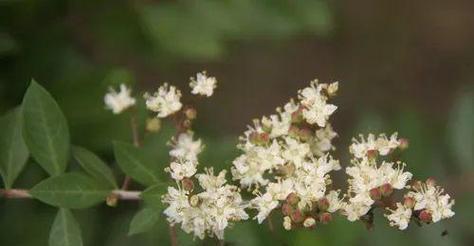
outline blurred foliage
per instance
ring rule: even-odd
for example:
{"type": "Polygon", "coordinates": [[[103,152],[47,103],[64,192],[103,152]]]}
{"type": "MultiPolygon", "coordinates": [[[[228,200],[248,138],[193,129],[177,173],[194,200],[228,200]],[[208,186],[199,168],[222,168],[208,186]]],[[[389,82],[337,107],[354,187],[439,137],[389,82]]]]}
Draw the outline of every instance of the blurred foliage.
{"type": "MultiPolygon", "coordinates": [[[[359,8],[348,7],[345,14],[355,16],[356,21],[346,20],[346,26],[339,26],[342,17],[333,13],[341,6],[326,1],[248,0],[181,0],[177,1],[129,0],[0,0],[0,110],[2,114],[20,103],[27,86],[32,77],[47,88],[56,99],[66,116],[74,143],[92,150],[109,163],[117,175],[117,166],[112,157],[112,140],[131,141],[128,114],[113,116],[104,109],[102,97],[109,86],[124,83],[134,85],[136,95],[152,79],[147,72],[159,69],[180,72],[186,64],[200,62],[210,66],[216,62],[227,62],[232,49],[238,45],[263,41],[265,46],[305,37],[317,36],[324,40],[336,30],[352,30],[371,8],[362,2],[359,8]]],[[[421,228],[411,227],[404,233],[388,227],[381,215],[377,217],[375,231],[366,231],[361,223],[350,223],[338,216],[333,223],[313,231],[286,232],[280,227],[281,218],[273,218],[276,229],[272,234],[266,225],[259,225],[252,221],[239,224],[227,232],[227,241],[233,245],[471,245],[474,240],[474,220],[471,176],[460,176],[472,174],[474,162],[473,157],[473,86],[458,88],[458,94],[426,102],[431,108],[434,103],[444,102],[449,113],[436,118],[414,106],[413,101],[396,102],[385,85],[376,84],[388,69],[379,69],[359,63],[347,70],[353,73],[357,82],[369,77],[372,81],[365,87],[354,84],[342,84],[346,91],[337,113],[355,116],[339,120],[347,125],[336,122],[336,130],[341,133],[337,143],[342,165],[348,164],[347,147],[351,137],[358,133],[399,131],[400,136],[410,139],[410,147],[401,157],[417,177],[426,178],[427,173],[436,177],[452,191],[453,187],[461,190],[454,194],[456,217],[441,224],[421,228]],[[368,87],[376,102],[354,103],[369,97],[359,93],[368,87]],[[450,232],[445,238],[440,235],[445,228],[450,232]],[[346,112],[343,108],[356,108],[356,112],[346,112]]],[[[124,202],[114,209],[102,205],[93,209],[72,211],[81,226],[85,245],[169,245],[167,222],[163,218],[151,232],[128,237],[129,223],[144,204],[124,202]]],[[[25,246],[47,245],[48,232],[57,210],[34,201],[0,200],[0,245],[25,246]]],[[[375,33],[369,28],[347,32],[346,36],[365,36],[362,43],[352,43],[347,48],[336,42],[335,53],[348,51],[348,56],[339,63],[343,65],[355,56],[367,56],[368,64],[373,66],[380,62],[380,52],[393,52],[402,57],[410,52],[400,52],[400,46],[411,43],[404,39],[408,35],[405,29],[385,26],[386,12],[376,11],[382,16],[378,25],[388,32],[375,33]],[[380,42],[384,50],[366,54],[368,49],[380,42]],[[383,42],[389,32],[395,32],[399,38],[387,43],[383,42]]],[[[239,122],[243,129],[248,119],[230,117],[226,115],[210,115],[207,121],[198,121],[196,133],[207,146],[201,157],[202,166],[213,166],[218,170],[228,168],[232,160],[238,153],[235,147],[238,138],[232,134],[217,137],[213,120],[220,117],[239,122]]],[[[167,121],[160,133],[145,135],[144,146],[150,158],[163,168],[167,165],[167,142],[175,132],[167,121]]],[[[29,188],[47,175],[37,164],[30,160],[15,187],[29,188]]],[[[290,67],[296,56],[306,63],[307,46],[303,43],[298,54],[290,54],[290,59],[277,63],[272,58],[258,59],[253,63],[244,61],[231,68],[236,73],[242,73],[240,66],[269,62],[290,67]]],[[[180,245],[214,245],[214,240],[201,242],[179,231],[180,245]]],[[[311,63],[296,71],[314,75],[315,64],[311,63]]],[[[252,88],[277,89],[277,84],[253,85],[249,82],[252,88]]],[[[282,91],[297,89],[294,84],[281,85],[282,91]]],[[[324,50],[316,50],[325,64],[324,50]]],[[[293,80],[293,69],[284,79],[293,80]]],[[[146,112],[138,112],[142,121],[146,118],[146,112]]],[[[423,90],[437,89],[429,84],[423,90]]],[[[396,82],[391,88],[404,87],[396,82]]],[[[247,78],[259,75],[254,73],[242,77],[247,78]]],[[[473,83],[471,78],[462,83],[473,83]]],[[[271,74],[270,68],[262,72],[271,74]]],[[[272,91],[264,96],[274,96],[272,91]]],[[[79,169],[78,164],[70,169],[79,169]]]]}

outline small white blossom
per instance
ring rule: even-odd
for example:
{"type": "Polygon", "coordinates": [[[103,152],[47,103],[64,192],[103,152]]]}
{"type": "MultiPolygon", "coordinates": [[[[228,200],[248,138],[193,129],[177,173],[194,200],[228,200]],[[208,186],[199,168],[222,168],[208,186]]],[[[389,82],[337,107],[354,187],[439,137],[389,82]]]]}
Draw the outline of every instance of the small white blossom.
{"type": "Polygon", "coordinates": [[[189,132],[185,133],[181,133],[178,137],[172,144],[173,148],[169,153],[169,155],[175,158],[179,158],[189,160],[197,161],[197,159],[198,155],[202,152],[203,148],[202,144],[200,139],[195,141],[193,139],[193,132],[189,132]]]}
{"type": "Polygon", "coordinates": [[[114,114],[118,114],[122,112],[128,108],[134,105],[135,105],[136,101],[135,98],[131,97],[131,91],[125,84],[121,84],[120,87],[120,91],[118,92],[113,89],[114,88],[109,88],[109,92],[104,96],[104,100],[106,107],[107,108],[111,110],[114,114]]]}
{"type": "Polygon", "coordinates": [[[200,72],[202,73],[197,73],[196,78],[191,78],[190,84],[189,84],[192,89],[192,94],[196,94],[203,95],[208,97],[212,96],[214,90],[217,86],[217,81],[215,77],[208,77],[205,72],[200,72]]]}
{"type": "Polygon", "coordinates": [[[350,147],[350,152],[357,158],[363,158],[367,157],[367,152],[370,150],[378,151],[380,155],[384,156],[388,154],[393,150],[400,146],[400,141],[397,137],[397,133],[393,133],[389,139],[385,134],[381,134],[376,138],[374,134],[369,134],[366,140],[361,134],[360,137],[360,141],[354,138],[353,143],[350,147]]]}
{"type": "Polygon", "coordinates": [[[291,230],[292,226],[292,222],[290,217],[289,216],[285,216],[283,219],[283,226],[285,230],[291,230]]]}
{"type": "Polygon", "coordinates": [[[277,199],[275,199],[270,193],[266,193],[264,194],[256,197],[251,201],[251,205],[252,207],[257,209],[258,213],[255,217],[257,220],[260,225],[268,216],[271,212],[273,210],[277,207],[279,203],[277,199]]]}
{"type": "Polygon", "coordinates": [[[390,222],[391,227],[392,226],[397,226],[400,230],[404,230],[407,228],[411,218],[412,212],[411,208],[407,208],[400,203],[396,203],[397,209],[395,210],[388,209],[391,213],[387,215],[385,215],[390,222]]]}
{"type": "Polygon", "coordinates": [[[305,219],[303,223],[303,226],[307,228],[310,227],[314,226],[316,224],[316,220],[314,218],[310,217],[309,217],[305,219]]]}
{"type": "Polygon", "coordinates": [[[175,86],[171,86],[166,83],[165,82],[152,96],[147,93],[143,96],[146,100],[146,107],[150,110],[159,114],[156,116],[159,118],[164,118],[180,110],[183,104],[180,101],[181,93],[175,86]]]}
{"type": "Polygon", "coordinates": [[[330,115],[332,115],[337,108],[336,106],[331,104],[327,104],[327,97],[322,93],[322,89],[328,85],[326,84],[318,84],[317,81],[313,81],[310,87],[305,88],[299,92],[299,96],[301,103],[305,108],[303,111],[303,115],[307,122],[311,124],[316,124],[321,127],[324,127],[330,115]]]}
{"type": "Polygon", "coordinates": [[[164,170],[170,173],[172,178],[179,181],[186,177],[191,177],[196,173],[197,169],[196,170],[197,162],[193,160],[188,160],[180,159],[179,161],[175,161],[170,163],[170,167],[164,170]]]}

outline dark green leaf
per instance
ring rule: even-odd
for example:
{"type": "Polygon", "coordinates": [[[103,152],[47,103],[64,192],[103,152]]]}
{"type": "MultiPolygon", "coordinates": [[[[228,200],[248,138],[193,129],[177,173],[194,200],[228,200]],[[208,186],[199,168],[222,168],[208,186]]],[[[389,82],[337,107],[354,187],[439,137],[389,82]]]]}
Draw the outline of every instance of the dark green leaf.
{"type": "Polygon", "coordinates": [[[168,185],[163,183],[164,184],[157,184],[152,186],[148,188],[144,191],[142,192],[141,196],[144,201],[148,206],[159,209],[163,209],[164,205],[161,201],[161,196],[165,194],[167,190],[168,185]]]}
{"type": "Polygon", "coordinates": [[[112,171],[106,163],[105,163],[97,156],[92,152],[84,148],[78,146],[74,146],[72,150],[73,156],[84,170],[95,179],[99,182],[104,182],[109,186],[113,188],[117,188],[117,184],[114,176],[112,171]]]}
{"type": "Polygon", "coordinates": [[[90,207],[105,200],[106,196],[112,191],[106,187],[85,175],[78,173],[68,173],[52,177],[44,180],[31,189],[30,194],[37,199],[48,204],[55,206],[67,208],[73,208],[77,209],[90,207]]]}
{"type": "Polygon", "coordinates": [[[52,176],[61,174],[65,171],[69,155],[70,141],[69,133],[66,120],[61,110],[56,102],[46,90],[33,80],[30,85],[25,95],[23,102],[23,136],[30,152],[36,161],[52,176]]]}
{"type": "Polygon", "coordinates": [[[152,161],[145,157],[145,155],[142,150],[137,148],[130,144],[126,143],[118,142],[114,142],[114,151],[117,163],[126,175],[130,176],[133,179],[146,186],[155,184],[159,182],[159,174],[160,170],[158,165],[152,161]]]}
{"type": "Polygon", "coordinates": [[[157,223],[160,218],[161,210],[159,210],[151,208],[144,208],[135,215],[130,224],[128,235],[132,235],[146,232],[152,229],[155,224],[157,224],[157,223]]]}
{"type": "Polygon", "coordinates": [[[54,221],[50,232],[49,241],[49,246],[82,246],[83,244],[80,227],[76,221],[72,213],[68,209],[60,208],[54,221]]]}
{"type": "Polygon", "coordinates": [[[0,121],[0,173],[2,176],[6,188],[11,188],[15,180],[23,169],[26,163],[29,153],[22,136],[21,127],[21,109],[17,108],[1,118],[0,121]]]}

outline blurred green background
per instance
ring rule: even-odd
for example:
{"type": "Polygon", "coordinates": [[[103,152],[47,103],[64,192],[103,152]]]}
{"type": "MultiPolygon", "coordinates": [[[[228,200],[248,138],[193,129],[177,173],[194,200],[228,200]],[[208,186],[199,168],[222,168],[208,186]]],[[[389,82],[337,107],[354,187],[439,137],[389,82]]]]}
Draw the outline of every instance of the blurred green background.
{"type": "MultiPolygon", "coordinates": [[[[229,168],[232,160],[238,153],[234,148],[238,136],[252,119],[271,112],[296,94],[297,90],[316,77],[325,82],[340,81],[340,93],[335,102],[339,108],[333,119],[333,125],[340,136],[337,140],[337,151],[343,165],[348,163],[347,147],[352,137],[359,133],[399,131],[400,135],[410,140],[410,147],[402,157],[417,178],[435,177],[456,199],[454,218],[435,225],[418,228],[413,225],[404,233],[389,227],[384,218],[377,216],[375,231],[366,231],[361,223],[350,223],[340,217],[330,224],[311,231],[284,232],[278,222],[277,236],[272,235],[266,226],[258,226],[254,221],[239,224],[226,233],[226,243],[233,245],[474,245],[474,163],[473,159],[474,91],[474,3],[468,0],[450,1],[421,1],[341,0],[336,1],[246,0],[171,1],[143,0],[0,0],[0,113],[20,104],[30,79],[34,78],[52,93],[67,116],[73,143],[92,149],[113,165],[111,140],[131,140],[126,115],[114,116],[104,109],[103,96],[108,86],[121,83],[133,85],[135,94],[145,90],[154,90],[163,82],[168,81],[187,91],[188,78],[203,69],[219,79],[216,95],[198,103],[199,114],[195,130],[208,147],[202,157],[202,165],[229,168]],[[446,229],[450,232],[446,237],[440,234],[446,229]]],[[[168,232],[164,221],[149,233],[127,238],[128,224],[141,204],[123,201],[117,208],[100,207],[74,212],[82,227],[85,245],[109,246],[138,245],[169,245],[168,232]]],[[[57,209],[34,201],[1,199],[0,204],[0,246],[26,246],[47,245],[48,233],[57,209]]],[[[145,146],[159,165],[166,165],[167,148],[164,143],[171,134],[166,126],[161,133],[147,136],[145,146]]],[[[29,188],[47,175],[31,160],[17,183],[17,188],[29,188]]],[[[199,241],[180,233],[180,245],[215,245],[214,241],[199,241]]]]}

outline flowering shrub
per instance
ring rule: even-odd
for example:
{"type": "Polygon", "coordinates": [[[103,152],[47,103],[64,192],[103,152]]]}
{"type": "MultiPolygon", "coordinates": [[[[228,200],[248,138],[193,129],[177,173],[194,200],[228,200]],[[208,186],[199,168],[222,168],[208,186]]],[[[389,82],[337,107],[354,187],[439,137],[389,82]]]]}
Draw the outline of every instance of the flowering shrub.
{"type": "MultiPolygon", "coordinates": [[[[144,93],[145,107],[151,114],[145,125],[145,131],[156,132],[160,130],[162,120],[170,120],[175,125],[176,135],[170,140],[169,163],[164,170],[143,155],[137,119],[132,115],[133,144],[115,141],[114,152],[117,163],[126,176],[120,187],[110,167],[93,153],[82,147],[71,147],[67,122],[58,105],[47,91],[33,80],[27,91],[22,106],[1,118],[6,131],[0,137],[0,169],[5,187],[1,192],[5,198],[33,198],[60,209],[51,229],[50,245],[82,245],[80,228],[70,210],[90,207],[103,202],[112,207],[117,205],[119,200],[143,200],[146,206],[133,219],[130,226],[130,234],[140,233],[148,230],[164,216],[169,223],[171,242],[176,245],[176,227],[198,238],[214,237],[223,242],[226,229],[242,220],[255,219],[260,224],[267,220],[271,223],[272,214],[278,214],[284,229],[314,228],[328,223],[339,213],[350,221],[363,221],[369,229],[373,226],[373,211],[379,208],[392,226],[404,231],[411,221],[419,225],[434,223],[453,216],[452,207],[455,201],[431,178],[423,182],[414,180],[405,163],[397,160],[397,153],[408,147],[408,141],[395,133],[390,136],[369,134],[354,140],[348,151],[352,154],[351,165],[342,165],[334,153],[333,139],[338,136],[330,124],[330,119],[338,107],[329,102],[338,92],[338,83],[319,83],[316,79],[307,87],[299,91],[296,100],[292,99],[282,107],[278,107],[275,114],[256,119],[241,136],[237,147],[241,153],[232,163],[230,170],[232,178],[226,177],[227,170],[216,171],[211,167],[199,168],[199,154],[206,149],[191,129],[197,114],[196,109],[181,100],[182,92],[176,87],[165,82],[155,93],[144,93]],[[30,155],[50,176],[29,190],[12,189],[14,183],[30,155]],[[347,192],[336,189],[331,175],[344,167],[347,179],[347,192]],[[82,168],[82,172],[66,172],[71,155],[82,168]],[[142,191],[128,191],[131,182],[136,182],[147,188],[142,191]],[[170,176],[170,180],[162,180],[163,171],[170,176]]],[[[112,87],[104,98],[105,108],[115,115],[140,106],[129,87],[121,84],[118,91],[112,87]]],[[[212,97],[218,81],[203,72],[190,79],[191,95],[203,98],[212,97]]]]}

